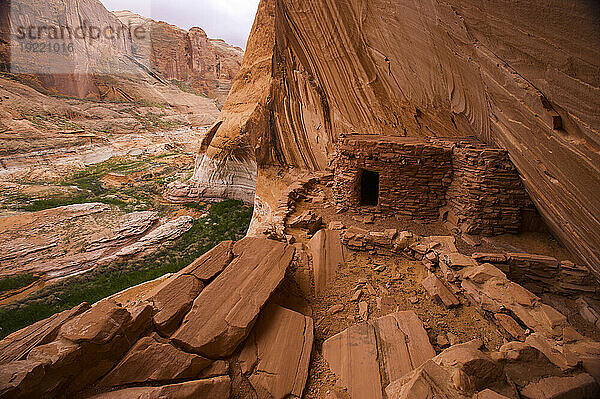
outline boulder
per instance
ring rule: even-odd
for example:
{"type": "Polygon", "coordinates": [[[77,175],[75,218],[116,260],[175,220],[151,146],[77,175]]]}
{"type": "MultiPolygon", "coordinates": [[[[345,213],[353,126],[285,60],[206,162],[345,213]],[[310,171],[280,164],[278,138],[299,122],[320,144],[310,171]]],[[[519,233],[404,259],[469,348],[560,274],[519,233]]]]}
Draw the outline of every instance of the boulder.
{"type": "Polygon", "coordinates": [[[345,228],[345,226],[343,222],[339,221],[333,221],[329,223],[328,228],[331,230],[344,230],[345,228]]]}
{"type": "Polygon", "coordinates": [[[353,326],[326,340],[323,345],[323,354],[330,368],[338,377],[338,385],[347,389],[352,398],[382,398],[382,388],[381,381],[394,381],[435,356],[434,350],[420,320],[413,311],[394,313],[372,321],[353,326]]]}
{"type": "Polygon", "coordinates": [[[426,289],[430,296],[448,308],[460,306],[460,301],[456,297],[434,274],[430,274],[422,283],[422,286],[426,289]]]}
{"type": "Polygon", "coordinates": [[[307,379],[313,341],[313,322],[311,318],[276,305],[271,305],[264,310],[240,355],[239,361],[243,372],[259,397],[278,399],[284,399],[301,398],[307,379]]]}
{"type": "Polygon", "coordinates": [[[482,284],[488,280],[492,278],[498,278],[502,280],[506,280],[506,275],[499,269],[489,263],[484,263],[470,269],[468,273],[464,277],[469,279],[478,284],[482,284]]]}
{"type": "Polygon", "coordinates": [[[457,270],[477,265],[477,262],[472,258],[462,254],[458,252],[452,253],[445,253],[440,257],[440,261],[444,262],[449,268],[457,270]]]}
{"type": "Polygon", "coordinates": [[[231,382],[229,376],[222,376],[209,379],[192,381],[176,384],[154,387],[149,387],[129,388],[105,393],[94,396],[90,399],[189,399],[207,399],[228,398],[231,391],[231,382]]]}
{"type": "Polygon", "coordinates": [[[466,343],[453,346],[445,350],[434,359],[438,364],[445,367],[452,368],[457,372],[466,377],[468,390],[472,390],[479,391],[495,383],[503,382],[505,378],[502,366],[494,361],[490,357],[479,350],[483,343],[477,339],[466,343]]]}
{"type": "Polygon", "coordinates": [[[233,258],[233,241],[224,241],[219,244],[178,273],[178,275],[185,274],[193,275],[204,282],[207,282],[223,271],[230,263],[233,258]]]}
{"type": "Polygon", "coordinates": [[[44,378],[44,363],[36,360],[17,360],[3,365],[0,369],[0,398],[25,398],[35,393],[34,387],[44,378]]]}
{"type": "Polygon", "coordinates": [[[182,325],[172,336],[173,341],[190,352],[197,353],[213,359],[229,356],[249,333],[261,309],[283,279],[295,253],[294,247],[267,239],[247,237],[236,243],[233,248],[234,260],[197,297],[190,312],[185,317],[182,325]]]}
{"type": "Polygon", "coordinates": [[[338,231],[324,229],[317,232],[308,243],[308,247],[312,255],[312,264],[315,283],[315,293],[319,296],[324,294],[327,285],[335,276],[337,272],[344,264],[344,258],[340,235],[338,231]]]}
{"type": "Polygon", "coordinates": [[[514,318],[505,314],[499,313],[494,315],[494,317],[497,321],[499,325],[515,339],[523,342],[526,338],[525,331],[518,323],[514,318]]]}
{"type": "Polygon", "coordinates": [[[198,376],[202,370],[208,367],[212,361],[197,355],[186,353],[175,347],[167,341],[162,339],[156,335],[140,339],[110,373],[101,380],[100,386],[113,387],[138,383],[148,383],[165,382],[172,380],[190,379],[198,376]]]}
{"type": "Polygon", "coordinates": [[[490,389],[486,389],[476,394],[473,399],[511,399],[506,396],[500,394],[490,389]]]}
{"type": "Polygon", "coordinates": [[[0,378],[11,377],[6,381],[5,396],[18,398],[41,397],[53,397],[61,395],[72,395],[87,387],[110,370],[142,333],[148,330],[151,324],[152,308],[148,305],[140,306],[129,311],[119,306],[113,300],[107,299],[96,304],[90,309],[66,322],[60,329],[55,340],[46,344],[36,346],[29,353],[26,360],[8,363],[3,366],[4,373],[0,378]]]}
{"type": "Polygon", "coordinates": [[[289,224],[289,227],[292,228],[304,229],[308,230],[309,235],[316,233],[322,227],[323,223],[322,217],[318,216],[312,211],[306,211],[292,220],[289,224]]]}
{"type": "Polygon", "coordinates": [[[451,377],[446,370],[445,370],[432,360],[429,360],[413,372],[406,375],[402,378],[394,381],[387,386],[385,391],[389,399],[429,399],[433,398],[456,399],[467,399],[467,396],[463,396],[453,388],[451,377]]]}
{"type": "Polygon", "coordinates": [[[54,315],[48,318],[35,323],[8,336],[0,342],[0,365],[2,365],[17,360],[24,360],[32,349],[37,346],[52,342],[56,337],[61,326],[66,322],[86,311],[91,308],[89,304],[84,303],[74,308],[54,315]]]}
{"type": "Polygon", "coordinates": [[[59,336],[75,343],[87,343],[99,345],[107,344],[129,325],[132,321],[132,317],[128,310],[118,305],[111,298],[100,302],[95,305],[89,310],[64,324],[60,329],[59,336]]]}
{"type": "Polygon", "coordinates": [[[522,398],[527,399],[595,399],[599,397],[600,393],[599,387],[593,377],[586,373],[582,373],[573,376],[555,377],[556,376],[544,378],[537,382],[533,382],[529,384],[520,391],[522,398]]]}
{"type": "Polygon", "coordinates": [[[155,310],[153,320],[156,330],[162,334],[168,335],[174,332],[178,327],[185,314],[190,310],[195,299],[204,287],[203,283],[193,275],[189,274],[181,274],[169,279],[163,283],[147,298],[152,303],[155,310]]]}

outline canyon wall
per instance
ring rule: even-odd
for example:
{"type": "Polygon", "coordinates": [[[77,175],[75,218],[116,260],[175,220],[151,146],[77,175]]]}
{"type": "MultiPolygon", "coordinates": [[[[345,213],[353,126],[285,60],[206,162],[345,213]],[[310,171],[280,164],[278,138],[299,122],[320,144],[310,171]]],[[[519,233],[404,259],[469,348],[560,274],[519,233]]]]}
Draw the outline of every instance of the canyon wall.
{"type": "Polygon", "coordinates": [[[180,85],[184,85],[200,94],[216,99],[223,104],[231,88],[232,82],[241,67],[244,50],[230,45],[219,39],[210,39],[201,28],[195,27],[188,31],[164,22],[158,22],[127,11],[112,12],[126,27],[130,21],[137,23],[143,21],[149,24],[151,39],[151,66],[168,80],[175,81],[180,85]]]}
{"type": "Polygon", "coordinates": [[[74,40],[74,52],[64,55],[64,62],[57,62],[42,52],[37,52],[27,60],[19,59],[26,67],[18,79],[47,94],[60,95],[97,100],[140,102],[149,100],[138,94],[135,87],[140,80],[150,80],[161,86],[173,86],[182,91],[214,99],[220,108],[224,102],[242,62],[243,50],[232,46],[219,39],[210,39],[201,28],[192,28],[189,32],[164,22],[159,22],[125,11],[111,13],[97,0],[10,0],[0,4],[0,71],[18,73],[15,69],[15,48],[11,48],[11,36],[18,37],[18,27],[56,27],[70,27],[75,30],[80,26],[93,26],[102,30],[107,27],[122,28],[111,41],[101,34],[97,40],[74,40]],[[148,40],[133,40],[129,35],[130,26],[142,26],[148,40]],[[101,67],[101,71],[96,70],[97,65],[101,67]]]}
{"type": "Polygon", "coordinates": [[[388,0],[262,0],[241,73],[219,122],[212,133],[213,143],[205,146],[196,175],[196,184],[209,187],[217,182],[229,181],[235,186],[241,169],[258,167],[257,202],[270,182],[260,177],[269,166],[290,166],[297,169],[320,170],[329,167],[334,156],[333,144],[343,135],[352,133],[417,137],[449,137],[472,136],[506,149],[517,168],[527,190],[551,230],[568,248],[600,276],[600,5],[590,0],[573,2],[564,0],[524,1],[493,0],[482,3],[471,0],[416,0],[399,2],[388,0]],[[226,165],[216,180],[211,172],[216,164],[226,165]]]}

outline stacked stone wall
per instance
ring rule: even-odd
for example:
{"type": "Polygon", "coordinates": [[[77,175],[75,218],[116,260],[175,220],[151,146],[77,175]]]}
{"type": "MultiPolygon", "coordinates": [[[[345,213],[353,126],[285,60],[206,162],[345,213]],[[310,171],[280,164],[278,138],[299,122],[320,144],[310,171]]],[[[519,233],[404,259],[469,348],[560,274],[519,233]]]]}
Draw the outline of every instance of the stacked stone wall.
{"type": "Polygon", "coordinates": [[[335,190],[334,200],[338,209],[362,211],[391,213],[418,218],[439,218],[439,208],[444,205],[446,191],[451,182],[452,169],[451,150],[442,146],[405,139],[384,139],[375,141],[370,136],[360,136],[346,139],[338,149],[336,160],[335,190]],[[380,176],[379,203],[377,207],[366,207],[361,205],[360,186],[360,179],[363,170],[378,172],[380,176]]]}
{"type": "Polygon", "coordinates": [[[467,147],[463,148],[456,146],[453,151],[453,180],[446,194],[449,207],[453,215],[455,224],[464,232],[469,234],[490,236],[508,233],[518,233],[521,229],[524,209],[535,209],[521,181],[516,169],[508,157],[506,151],[500,149],[467,147]]]}
{"type": "Polygon", "coordinates": [[[441,213],[445,219],[465,233],[490,236],[508,233],[519,233],[523,224],[523,212],[535,209],[521,181],[517,171],[504,150],[487,146],[473,139],[443,139],[419,140],[404,138],[353,135],[343,138],[338,145],[335,164],[334,201],[338,211],[391,214],[423,219],[438,219],[441,213]],[[380,177],[379,202],[377,206],[366,206],[361,203],[361,176],[363,170],[378,172],[380,177]]]}

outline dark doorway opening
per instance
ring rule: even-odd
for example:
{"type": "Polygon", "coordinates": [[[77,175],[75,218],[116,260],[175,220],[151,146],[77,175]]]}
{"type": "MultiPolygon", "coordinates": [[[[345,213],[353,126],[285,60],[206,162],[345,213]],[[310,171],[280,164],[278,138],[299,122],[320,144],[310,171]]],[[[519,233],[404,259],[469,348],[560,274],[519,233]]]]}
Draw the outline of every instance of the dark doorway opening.
{"type": "Polygon", "coordinates": [[[367,170],[362,170],[361,175],[361,188],[361,204],[369,206],[377,206],[379,202],[379,195],[380,173],[367,170]]]}

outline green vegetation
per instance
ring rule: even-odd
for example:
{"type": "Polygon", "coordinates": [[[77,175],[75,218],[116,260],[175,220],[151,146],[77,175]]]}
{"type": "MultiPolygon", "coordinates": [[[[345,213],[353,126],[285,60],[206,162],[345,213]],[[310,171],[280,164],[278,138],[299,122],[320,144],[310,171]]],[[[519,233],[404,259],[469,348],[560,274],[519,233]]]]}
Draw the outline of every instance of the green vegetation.
{"type": "Polygon", "coordinates": [[[53,125],[56,128],[67,130],[80,130],[80,126],[75,123],[71,122],[67,117],[61,115],[47,114],[37,114],[33,115],[25,115],[25,118],[29,121],[35,126],[40,129],[47,129],[49,125],[53,125]]]}
{"type": "Polygon", "coordinates": [[[162,119],[163,115],[158,114],[150,112],[144,114],[136,113],[132,113],[133,117],[139,121],[142,125],[144,130],[153,131],[166,131],[175,129],[184,126],[185,124],[179,122],[166,120],[162,119]]]}
{"type": "Polygon", "coordinates": [[[9,277],[0,279],[0,294],[10,291],[26,287],[31,284],[38,279],[37,277],[32,274],[24,274],[17,276],[13,277],[9,277]]]}
{"type": "Polygon", "coordinates": [[[142,159],[121,157],[113,158],[109,160],[82,170],[60,181],[55,182],[56,186],[75,187],[80,191],[68,193],[60,193],[44,198],[31,198],[23,194],[15,193],[4,197],[2,207],[34,212],[69,205],[96,202],[117,206],[124,212],[129,212],[152,209],[160,211],[162,206],[159,201],[171,175],[177,170],[164,160],[174,154],[162,154],[157,156],[142,159]],[[119,187],[107,187],[102,180],[109,173],[125,176],[136,175],[132,182],[119,187]]]}
{"type": "Polygon", "coordinates": [[[208,98],[209,97],[204,94],[199,92],[195,89],[187,82],[182,81],[175,79],[171,80],[170,79],[170,83],[174,85],[184,92],[202,97],[208,98]]]}
{"type": "Polygon", "coordinates": [[[208,217],[195,220],[193,228],[168,248],[139,260],[117,263],[98,268],[86,274],[68,279],[40,290],[22,301],[0,308],[0,339],[15,331],[58,312],[71,308],[83,302],[92,303],[132,286],[155,279],[167,273],[177,272],[223,240],[237,240],[243,237],[249,225],[253,209],[240,202],[228,200],[214,205],[204,205],[203,208],[194,204],[193,208],[206,210],[208,217]]]}

